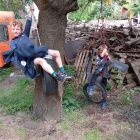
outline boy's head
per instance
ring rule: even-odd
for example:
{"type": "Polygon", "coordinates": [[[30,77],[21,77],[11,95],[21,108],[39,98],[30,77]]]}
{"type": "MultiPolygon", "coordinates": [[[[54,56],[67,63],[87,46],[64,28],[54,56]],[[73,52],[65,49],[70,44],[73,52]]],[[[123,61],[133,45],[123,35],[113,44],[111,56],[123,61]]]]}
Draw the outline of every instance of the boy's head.
{"type": "Polygon", "coordinates": [[[99,55],[103,53],[104,52],[102,51],[107,52],[107,46],[105,45],[100,45],[98,48],[97,54],[99,55]]]}
{"type": "Polygon", "coordinates": [[[17,20],[15,20],[12,24],[12,32],[14,35],[14,37],[16,37],[20,35],[22,33],[23,29],[23,25],[21,21],[17,20]]]}

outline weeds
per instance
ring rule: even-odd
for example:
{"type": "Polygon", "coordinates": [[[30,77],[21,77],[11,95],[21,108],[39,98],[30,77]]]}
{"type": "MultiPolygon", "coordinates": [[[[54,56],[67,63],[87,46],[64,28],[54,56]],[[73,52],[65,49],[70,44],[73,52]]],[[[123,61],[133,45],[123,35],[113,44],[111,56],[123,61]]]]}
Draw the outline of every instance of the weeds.
{"type": "Polygon", "coordinates": [[[75,87],[74,89],[74,84],[70,83],[66,83],[68,84],[65,84],[64,91],[63,101],[63,105],[65,109],[66,113],[68,111],[78,109],[76,108],[80,107],[80,103],[74,98],[74,91],[75,87]]]}
{"type": "MultiPolygon", "coordinates": [[[[64,108],[67,113],[68,111],[78,109],[76,108],[80,107],[80,103],[74,98],[75,87],[73,82],[71,81],[69,81],[65,83],[64,88],[63,103],[64,108]]],[[[69,75],[73,76],[75,72],[74,68],[72,66],[68,65],[66,65],[65,67],[66,71],[70,74],[69,75]]]]}
{"type": "Polygon", "coordinates": [[[130,91],[126,91],[126,93],[125,91],[123,95],[122,93],[122,96],[121,101],[123,105],[130,105],[132,101],[131,98],[131,92],[130,91]]]}
{"type": "Polygon", "coordinates": [[[133,111],[133,109],[136,110],[138,109],[140,105],[139,100],[140,91],[140,87],[135,87],[135,88],[128,90],[127,89],[124,93],[123,92],[119,98],[118,102],[116,102],[118,106],[119,105],[128,106],[128,104],[131,108],[133,111]]]}
{"type": "Polygon", "coordinates": [[[68,73],[70,76],[74,76],[75,73],[75,69],[70,65],[65,65],[65,68],[68,73]]]}

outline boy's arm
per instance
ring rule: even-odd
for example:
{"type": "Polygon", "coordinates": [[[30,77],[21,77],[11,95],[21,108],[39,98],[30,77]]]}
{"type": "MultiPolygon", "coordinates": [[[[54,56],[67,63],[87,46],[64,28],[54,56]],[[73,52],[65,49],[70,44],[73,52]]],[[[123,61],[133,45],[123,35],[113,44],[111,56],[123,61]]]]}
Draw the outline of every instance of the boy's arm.
{"type": "Polygon", "coordinates": [[[12,40],[10,43],[10,46],[11,50],[15,50],[17,47],[16,43],[14,43],[16,42],[12,40]]]}
{"type": "Polygon", "coordinates": [[[28,16],[25,26],[23,33],[24,34],[29,37],[30,33],[31,25],[32,23],[32,19],[29,17],[28,16]]]}
{"type": "Polygon", "coordinates": [[[32,5],[30,5],[30,8],[27,20],[25,26],[25,28],[23,32],[25,35],[29,37],[30,33],[31,26],[32,22],[32,17],[34,9],[34,6],[32,5]]]}

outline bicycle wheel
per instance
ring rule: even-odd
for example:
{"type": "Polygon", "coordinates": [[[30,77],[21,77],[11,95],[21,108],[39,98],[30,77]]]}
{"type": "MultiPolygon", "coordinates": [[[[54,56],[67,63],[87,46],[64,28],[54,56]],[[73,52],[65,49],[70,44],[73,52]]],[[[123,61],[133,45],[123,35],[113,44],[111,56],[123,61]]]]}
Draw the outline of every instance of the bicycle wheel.
{"type": "Polygon", "coordinates": [[[97,83],[95,83],[94,88],[93,95],[92,96],[90,95],[91,96],[88,95],[89,87],[89,83],[86,83],[83,87],[83,91],[85,96],[86,96],[88,100],[94,103],[97,103],[98,104],[99,102],[100,104],[103,98],[102,94],[103,95],[107,94],[106,93],[106,90],[105,89],[101,84],[97,83]]]}

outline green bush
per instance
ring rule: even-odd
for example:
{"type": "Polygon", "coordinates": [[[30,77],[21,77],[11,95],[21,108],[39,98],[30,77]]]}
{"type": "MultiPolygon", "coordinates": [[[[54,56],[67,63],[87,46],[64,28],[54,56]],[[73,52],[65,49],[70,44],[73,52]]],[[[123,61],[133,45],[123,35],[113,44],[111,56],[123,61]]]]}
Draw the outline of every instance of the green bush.
{"type": "MultiPolygon", "coordinates": [[[[80,7],[79,5],[79,10],[76,11],[69,14],[69,18],[73,20],[85,20],[98,19],[100,16],[100,12],[101,6],[100,1],[96,1],[80,0],[79,3],[80,7]]],[[[113,3],[108,6],[107,7],[105,2],[103,2],[103,17],[106,18],[117,18],[112,16],[115,15],[114,12],[114,7],[113,3]]]]}
{"type": "MultiPolygon", "coordinates": [[[[66,113],[68,111],[72,111],[78,108],[79,106],[80,108],[80,104],[74,97],[75,87],[73,82],[72,80],[70,81],[66,81],[64,87],[64,92],[63,101],[63,105],[65,109],[66,113]]],[[[65,68],[68,73],[70,76],[74,76],[75,72],[74,68],[70,65],[65,65],[65,68]]]]}
{"type": "Polygon", "coordinates": [[[87,0],[80,0],[79,3],[79,10],[76,11],[69,14],[69,18],[73,20],[89,20],[93,18],[95,16],[93,15],[92,14],[96,13],[97,5],[98,2],[90,2],[87,0]]]}
{"type": "Polygon", "coordinates": [[[69,83],[66,83],[64,87],[64,92],[63,101],[63,105],[66,112],[69,111],[71,111],[76,109],[81,106],[80,105],[80,104],[74,97],[74,93],[75,89],[74,84],[73,85],[70,81],[69,83]]]}

